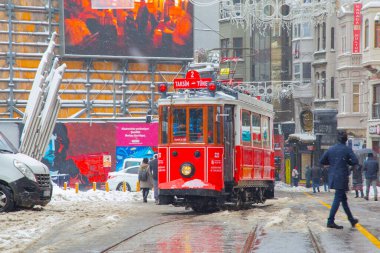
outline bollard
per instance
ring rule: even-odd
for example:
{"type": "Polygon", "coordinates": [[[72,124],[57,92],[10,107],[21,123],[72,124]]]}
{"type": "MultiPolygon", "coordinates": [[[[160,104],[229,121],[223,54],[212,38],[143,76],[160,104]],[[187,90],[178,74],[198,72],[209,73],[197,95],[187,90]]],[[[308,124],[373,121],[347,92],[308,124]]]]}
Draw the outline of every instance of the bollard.
{"type": "Polygon", "coordinates": [[[136,191],[139,192],[140,190],[140,181],[137,181],[136,186],[136,191]]]}
{"type": "Polygon", "coordinates": [[[93,182],[93,191],[96,191],[96,182],[93,182]]]}
{"type": "Polygon", "coordinates": [[[79,191],[79,183],[75,183],[75,193],[78,193],[79,191]]]}
{"type": "Polygon", "coordinates": [[[126,182],[124,180],[123,185],[123,192],[127,192],[126,191],[127,186],[126,188],[126,182]]]}
{"type": "Polygon", "coordinates": [[[66,192],[67,188],[67,182],[64,182],[63,188],[66,192]]]}
{"type": "Polygon", "coordinates": [[[109,192],[109,183],[107,182],[106,181],[105,186],[106,192],[109,192]]]}

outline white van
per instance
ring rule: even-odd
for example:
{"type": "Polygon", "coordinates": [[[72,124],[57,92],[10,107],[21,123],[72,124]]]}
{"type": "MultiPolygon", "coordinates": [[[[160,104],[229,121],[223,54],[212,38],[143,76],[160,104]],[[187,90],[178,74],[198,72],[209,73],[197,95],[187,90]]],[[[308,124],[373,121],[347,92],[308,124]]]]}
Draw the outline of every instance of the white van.
{"type": "Polygon", "coordinates": [[[20,153],[5,136],[4,134],[0,132],[0,212],[5,212],[13,210],[16,206],[32,208],[35,205],[45,206],[50,202],[52,194],[52,185],[49,173],[49,168],[42,163],[26,155],[20,153]]]}

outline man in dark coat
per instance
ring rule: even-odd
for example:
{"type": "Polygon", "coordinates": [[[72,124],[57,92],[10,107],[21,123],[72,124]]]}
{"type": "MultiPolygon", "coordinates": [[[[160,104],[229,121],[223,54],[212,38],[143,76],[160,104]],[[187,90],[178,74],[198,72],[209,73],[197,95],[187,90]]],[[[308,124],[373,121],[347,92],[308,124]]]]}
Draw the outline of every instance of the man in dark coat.
{"type": "Polygon", "coordinates": [[[155,202],[158,203],[158,163],[157,154],[155,154],[154,157],[154,159],[149,162],[149,165],[153,180],[154,190],[154,194],[155,202]]]}
{"type": "Polygon", "coordinates": [[[345,145],[348,139],[346,132],[339,130],[338,133],[338,143],[328,149],[323,155],[320,160],[321,164],[326,166],[329,165],[328,175],[329,187],[331,189],[335,189],[335,194],[333,202],[330,211],[329,217],[327,223],[327,227],[330,228],[343,229],[343,226],[339,226],[334,222],[336,213],[341,202],[348,219],[353,227],[358,223],[358,219],[354,218],[352,214],[348,205],[346,192],[349,190],[349,165],[353,166],[358,164],[358,160],[351,148],[345,145]]]}
{"type": "Polygon", "coordinates": [[[369,199],[369,195],[370,187],[372,184],[374,191],[374,200],[377,201],[377,183],[379,168],[378,162],[374,157],[372,153],[368,153],[368,160],[364,162],[364,167],[366,182],[366,194],[365,199],[367,200],[369,199]]]}

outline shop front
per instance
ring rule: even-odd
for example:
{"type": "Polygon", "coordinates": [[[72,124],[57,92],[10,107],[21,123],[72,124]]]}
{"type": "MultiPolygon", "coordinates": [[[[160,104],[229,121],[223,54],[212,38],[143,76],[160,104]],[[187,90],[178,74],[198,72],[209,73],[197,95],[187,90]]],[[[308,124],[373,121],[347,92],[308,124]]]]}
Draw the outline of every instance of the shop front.
{"type": "Polygon", "coordinates": [[[314,135],[310,134],[290,134],[285,146],[285,164],[289,166],[285,166],[286,172],[286,181],[289,185],[291,181],[291,170],[296,166],[298,169],[300,177],[298,178],[300,179],[299,184],[306,184],[306,166],[314,167],[314,159],[316,147],[316,139],[314,135]]]}

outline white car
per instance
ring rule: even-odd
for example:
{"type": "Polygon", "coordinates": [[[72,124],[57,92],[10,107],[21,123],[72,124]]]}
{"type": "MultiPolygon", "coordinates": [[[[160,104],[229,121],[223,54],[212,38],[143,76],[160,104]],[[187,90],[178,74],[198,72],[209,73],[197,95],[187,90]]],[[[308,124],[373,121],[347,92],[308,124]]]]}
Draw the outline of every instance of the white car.
{"type": "Polygon", "coordinates": [[[126,190],[129,191],[136,191],[138,179],[138,172],[139,166],[131,166],[129,167],[116,172],[111,172],[109,173],[107,183],[108,181],[110,190],[115,190],[122,191],[123,189],[123,182],[126,182],[126,190]]]}

